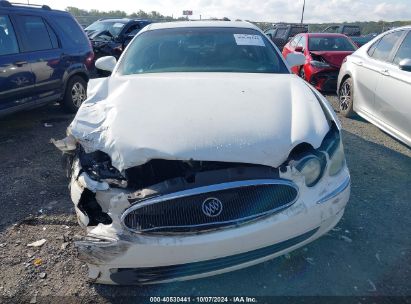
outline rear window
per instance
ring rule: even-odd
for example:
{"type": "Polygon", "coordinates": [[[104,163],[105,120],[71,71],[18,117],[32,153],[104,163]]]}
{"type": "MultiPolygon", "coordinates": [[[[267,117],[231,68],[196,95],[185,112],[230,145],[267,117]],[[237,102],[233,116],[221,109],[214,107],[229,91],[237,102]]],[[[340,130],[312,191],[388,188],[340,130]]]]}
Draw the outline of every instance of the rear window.
{"type": "Polygon", "coordinates": [[[361,32],[359,27],[351,27],[345,26],[343,29],[343,33],[348,36],[360,36],[361,32]]]}
{"type": "Polygon", "coordinates": [[[64,34],[63,44],[67,45],[69,47],[78,47],[82,46],[89,45],[89,41],[85,34],[77,22],[70,17],[59,16],[58,18],[53,18],[53,20],[59,28],[64,34]]]}
{"type": "Polygon", "coordinates": [[[309,50],[312,51],[354,51],[357,49],[356,48],[347,38],[343,37],[310,37],[309,40],[309,50]]]}

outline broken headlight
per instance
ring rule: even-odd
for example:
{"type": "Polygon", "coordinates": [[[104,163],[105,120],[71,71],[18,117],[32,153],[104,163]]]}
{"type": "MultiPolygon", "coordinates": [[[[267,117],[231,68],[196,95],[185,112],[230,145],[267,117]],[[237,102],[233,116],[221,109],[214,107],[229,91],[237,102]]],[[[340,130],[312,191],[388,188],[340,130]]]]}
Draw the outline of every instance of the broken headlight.
{"type": "Polygon", "coordinates": [[[319,68],[328,68],[331,66],[327,63],[322,61],[318,61],[314,60],[309,63],[314,67],[319,68]]]}
{"type": "Polygon", "coordinates": [[[343,144],[340,140],[337,148],[334,152],[333,155],[330,155],[329,166],[329,167],[328,171],[330,176],[334,176],[338,174],[343,168],[345,165],[345,156],[343,148],[343,144]]]}
{"type": "Polygon", "coordinates": [[[293,166],[304,176],[305,180],[305,184],[309,187],[314,186],[322,177],[325,166],[325,159],[319,155],[313,154],[308,154],[297,160],[293,161],[293,166]]]}
{"type": "Polygon", "coordinates": [[[295,149],[290,157],[291,161],[288,163],[300,172],[305,178],[305,184],[309,187],[313,187],[319,182],[327,168],[329,176],[335,176],[345,167],[345,158],[340,132],[334,122],[332,123],[329,131],[323,140],[322,144],[318,149],[314,149],[310,146],[302,145],[295,149]]]}
{"type": "Polygon", "coordinates": [[[335,124],[332,124],[330,130],[324,139],[320,148],[320,151],[327,153],[329,157],[328,172],[330,176],[334,176],[338,174],[342,170],[345,165],[345,156],[342,142],[340,133],[338,129],[335,124]]]}

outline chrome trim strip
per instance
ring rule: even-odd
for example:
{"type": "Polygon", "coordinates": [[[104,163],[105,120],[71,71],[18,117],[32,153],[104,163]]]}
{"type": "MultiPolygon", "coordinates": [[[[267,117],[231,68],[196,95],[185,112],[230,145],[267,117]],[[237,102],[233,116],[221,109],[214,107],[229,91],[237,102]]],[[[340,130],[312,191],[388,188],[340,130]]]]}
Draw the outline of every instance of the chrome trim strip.
{"type": "Polygon", "coordinates": [[[242,218],[245,220],[256,218],[277,212],[280,210],[287,208],[296,202],[299,197],[299,189],[296,184],[288,180],[284,180],[278,179],[274,180],[268,179],[262,180],[252,180],[231,182],[200,187],[196,188],[173,193],[162,196],[158,196],[133,205],[124,212],[121,217],[121,223],[125,229],[134,232],[146,232],[159,229],[160,228],[177,228],[185,227],[189,228],[194,227],[208,226],[223,224],[233,222],[233,220],[229,221],[209,223],[210,224],[204,224],[184,226],[165,226],[147,229],[138,230],[127,227],[124,223],[125,217],[131,212],[148,205],[159,203],[164,201],[211,192],[244,187],[266,185],[286,185],[294,188],[297,192],[295,199],[289,203],[278,208],[273,209],[264,213],[242,218]]]}
{"type": "Polygon", "coordinates": [[[335,189],[331,192],[321,198],[317,201],[317,204],[321,204],[335,197],[350,186],[350,176],[348,175],[341,185],[340,185],[335,189]]]}

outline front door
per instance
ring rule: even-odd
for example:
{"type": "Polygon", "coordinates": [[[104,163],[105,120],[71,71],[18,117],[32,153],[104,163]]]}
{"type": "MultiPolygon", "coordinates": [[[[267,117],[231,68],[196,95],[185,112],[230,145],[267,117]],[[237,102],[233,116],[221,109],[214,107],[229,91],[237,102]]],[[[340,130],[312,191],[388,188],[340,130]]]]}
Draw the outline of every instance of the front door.
{"type": "Polygon", "coordinates": [[[375,105],[377,112],[378,118],[391,128],[393,128],[395,133],[400,133],[404,136],[408,137],[408,141],[411,141],[411,72],[402,70],[399,67],[399,63],[405,59],[411,59],[411,32],[408,32],[404,40],[396,53],[393,57],[392,61],[385,63],[381,70],[381,74],[375,95],[375,105]]]}
{"type": "Polygon", "coordinates": [[[0,111],[17,106],[25,104],[33,100],[32,91],[34,87],[35,78],[32,72],[30,63],[25,54],[21,53],[14,29],[9,16],[0,14],[0,111]]]}
{"type": "Polygon", "coordinates": [[[39,16],[23,15],[15,15],[15,21],[18,27],[19,33],[23,41],[23,49],[31,65],[32,70],[35,77],[35,89],[32,93],[39,99],[55,99],[62,94],[63,85],[62,81],[64,71],[63,52],[59,44],[58,38],[54,32],[44,19],[39,16]]]}

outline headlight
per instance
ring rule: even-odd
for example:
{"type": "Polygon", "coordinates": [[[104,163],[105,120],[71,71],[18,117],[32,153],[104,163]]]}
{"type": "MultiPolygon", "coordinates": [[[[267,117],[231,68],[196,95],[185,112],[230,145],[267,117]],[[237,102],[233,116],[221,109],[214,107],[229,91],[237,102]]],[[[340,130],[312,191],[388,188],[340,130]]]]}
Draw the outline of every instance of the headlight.
{"type": "Polygon", "coordinates": [[[321,177],[323,169],[323,167],[320,159],[314,155],[308,155],[310,156],[306,156],[300,160],[296,163],[295,167],[305,178],[305,182],[308,187],[310,187],[316,184],[321,177]]]}
{"type": "Polygon", "coordinates": [[[343,148],[342,142],[340,141],[338,146],[334,153],[330,158],[329,165],[329,174],[330,176],[334,176],[338,174],[342,169],[345,165],[345,156],[343,148]]]}
{"type": "Polygon", "coordinates": [[[314,60],[309,63],[314,67],[321,68],[328,68],[331,66],[328,63],[314,60]]]}

